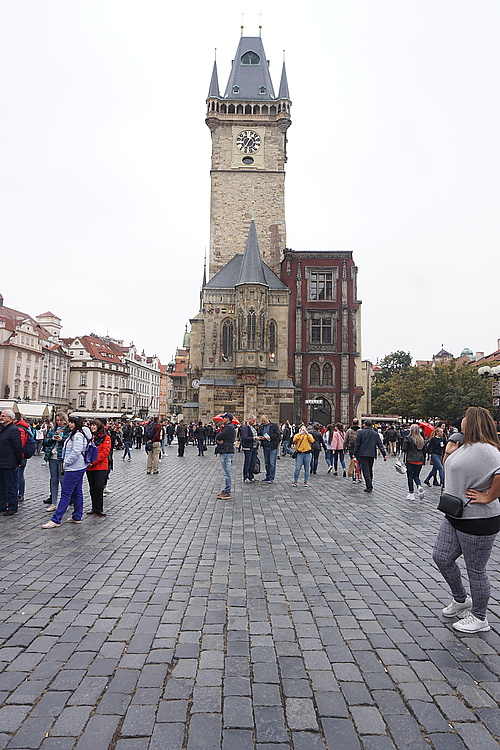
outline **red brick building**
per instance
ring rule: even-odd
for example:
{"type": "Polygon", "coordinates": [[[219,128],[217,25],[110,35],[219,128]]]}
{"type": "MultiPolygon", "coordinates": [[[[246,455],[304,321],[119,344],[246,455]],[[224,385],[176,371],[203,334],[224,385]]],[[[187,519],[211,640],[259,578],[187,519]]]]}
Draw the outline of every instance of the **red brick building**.
{"type": "Polygon", "coordinates": [[[363,393],[362,387],[357,385],[361,374],[360,307],[361,303],[357,298],[357,270],[350,252],[301,252],[285,249],[281,269],[281,278],[291,291],[289,322],[289,376],[293,379],[295,387],[295,401],[294,420],[315,421],[325,424],[332,422],[350,423],[356,412],[356,408],[363,393]]]}

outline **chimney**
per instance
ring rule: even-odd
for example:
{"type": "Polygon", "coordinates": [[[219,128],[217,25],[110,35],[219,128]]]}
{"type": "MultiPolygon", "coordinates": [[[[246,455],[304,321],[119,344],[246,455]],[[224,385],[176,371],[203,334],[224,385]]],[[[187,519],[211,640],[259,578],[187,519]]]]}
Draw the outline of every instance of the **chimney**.
{"type": "Polygon", "coordinates": [[[0,307],[3,307],[4,303],[4,299],[2,295],[0,293],[0,307]]]}
{"type": "Polygon", "coordinates": [[[500,339],[497,339],[497,350],[500,350],[500,339]]]}
{"type": "Polygon", "coordinates": [[[475,356],[475,360],[477,361],[484,358],[484,352],[476,352],[475,356]]]}

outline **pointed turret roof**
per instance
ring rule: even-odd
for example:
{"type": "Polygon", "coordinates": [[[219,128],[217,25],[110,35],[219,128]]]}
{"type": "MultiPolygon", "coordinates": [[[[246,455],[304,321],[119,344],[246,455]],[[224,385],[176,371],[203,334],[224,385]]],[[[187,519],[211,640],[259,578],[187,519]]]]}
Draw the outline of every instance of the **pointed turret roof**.
{"type": "Polygon", "coordinates": [[[206,98],[216,97],[220,97],[218,79],[217,68],[217,64],[215,59],[209,88],[208,97],[206,98]]]}
{"type": "Polygon", "coordinates": [[[265,55],[262,39],[258,37],[241,37],[238,46],[225,92],[225,99],[242,100],[269,100],[275,98],[274,91],[269,71],[269,65],[265,55]]]}
{"type": "Polygon", "coordinates": [[[249,283],[260,284],[268,286],[265,275],[264,266],[261,256],[254,219],[252,217],[239,276],[236,286],[249,283]]]}
{"type": "Polygon", "coordinates": [[[290,99],[287,79],[285,63],[284,61],[283,64],[280,84],[278,98],[281,99],[290,99]]]}

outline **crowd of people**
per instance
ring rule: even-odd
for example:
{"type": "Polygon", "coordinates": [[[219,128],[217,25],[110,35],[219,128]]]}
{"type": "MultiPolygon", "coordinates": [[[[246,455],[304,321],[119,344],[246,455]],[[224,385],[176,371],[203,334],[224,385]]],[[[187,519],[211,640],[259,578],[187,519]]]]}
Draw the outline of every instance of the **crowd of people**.
{"type": "Polygon", "coordinates": [[[215,452],[220,458],[225,486],[216,498],[228,501],[232,496],[232,461],[236,450],[243,452],[243,483],[254,483],[261,470],[260,451],[265,475],[260,481],[271,484],[275,481],[277,459],[294,458],[293,486],[297,488],[302,471],[304,487],[320,468],[320,454],[324,453],[325,473],[359,482],[364,479],[366,493],[373,493],[373,468],[376,457],[394,457],[394,466],[408,477],[408,501],[424,497],[420,472],[428,459],[432,467],[423,484],[439,486],[460,510],[453,514],[446,510],[434,545],[433,559],[449,586],[454,599],[441,611],[445,617],[459,617],[452,625],[458,632],[473,633],[488,631],[487,611],[490,589],[486,568],[500,524],[500,442],[491,413],[480,407],[470,407],[463,419],[452,425],[441,422],[427,423],[375,425],[367,418],[360,424],[356,418],[346,430],[342,424],[276,424],[264,413],[258,425],[256,415],[249,415],[243,425],[229,412],[219,415],[217,424],[160,422],[157,416],[146,422],[113,422],[97,419],[84,420],[78,416],[58,411],[53,422],[29,423],[17,412],[5,410],[0,413],[0,512],[5,516],[14,516],[25,496],[25,468],[30,456],[43,454],[43,464],[48,466],[49,497],[43,501],[52,516],[43,529],[54,529],[60,526],[67,511],[71,507],[67,522],[80,525],[84,510],[83,481],[87,479],[92,508],[86,514],[105,519],[104,500],[115,451],[122,451],[122,461],[132,461],[132,450],[144,448],[147,454],[146,473],[156,475],[166,447],[176,440],[178,457],[184,457],[186,445],[196,445],[199,457],[204,457],[209,445],[215,445],[215,452]],[[464,556],[470,587],[470,595],[466,592],[456,560],[464,556]]]}

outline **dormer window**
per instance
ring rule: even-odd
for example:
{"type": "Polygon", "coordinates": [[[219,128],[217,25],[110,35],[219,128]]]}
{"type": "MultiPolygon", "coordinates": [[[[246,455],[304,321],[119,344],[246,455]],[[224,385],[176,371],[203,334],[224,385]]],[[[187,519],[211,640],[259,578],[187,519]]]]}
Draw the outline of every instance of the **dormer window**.
{"type": "Polygon", "coordinates": [[[232,93],[235,94],[239,94],[240,90],[240,89],[238,85],[234,85],[232,89],[232,93]]]}
{"type": "Polygon", "coordinates": [[[265,94],[266,92],[266,87],[264,86],[260,86],[259,89],[259,93],[261,94],[265,94]]]}
{"type": "Polygon", "coordinates": [[[254,52],[248,50],[241,58],[241,64],[246,65],[260,65],[260,57],[254,52]]]}

